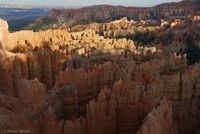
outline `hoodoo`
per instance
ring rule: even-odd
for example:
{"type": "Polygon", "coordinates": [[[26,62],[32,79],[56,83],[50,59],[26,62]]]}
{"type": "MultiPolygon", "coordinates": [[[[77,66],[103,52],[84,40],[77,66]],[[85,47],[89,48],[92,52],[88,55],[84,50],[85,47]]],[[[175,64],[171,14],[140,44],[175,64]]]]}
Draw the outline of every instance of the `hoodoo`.
{"type": "Polygon", "coordinates": [[[51,10],[51,16],[41,18],[40,25],[33,23],[32,26],[36,26],[39,30],[35,31],[31,30],[23,30],[15,32],[9,32],[8,23],[0,18],[0,134],[19,133],[42,134],[199,134],[200,130],[200,66],[199,62],[200,42],[200,24],[198,12],[198,5],[194,5],[194,2],[189,2],[191,6],[186,8],[186,2],[180,2],[173,5],[169,4],[163,4],[150,8],[136,8],[104,5],[95,7],[103,11],[97,13],[94,7],[88,7],[79,9],[57,10],[51,10]],[[93,22],[97,15],[103,19],[101,23],[93,22]],[[52,29],[47,29],[52,23],[51,18],[56,23],[52,29]],[[132,13],[136,13],[139,18],[135,19],[132,13]],[[88,20],[88,22],[77,23],[83,20],[88,20]],[[190,13],[190,7],[195,7],[190,13]],[[74,23],[71,25],[64,25],[67,23],[74,23]],[[122,19],[116,20],[119,16],[122,19]],[[47,28],[46,31],[41,27],[47,28]]]}

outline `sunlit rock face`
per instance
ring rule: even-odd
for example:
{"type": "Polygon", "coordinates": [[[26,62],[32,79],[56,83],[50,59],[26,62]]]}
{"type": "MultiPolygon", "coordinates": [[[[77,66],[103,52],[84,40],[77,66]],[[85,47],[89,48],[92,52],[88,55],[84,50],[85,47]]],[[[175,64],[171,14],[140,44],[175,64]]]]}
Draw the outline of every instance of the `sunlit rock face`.
{"type": "Polygon", "coordinates": [[[10,56],[14,55],[14,54],[8,51],[7,51],[6,47],[8,46],[8,35],[9,37],[8,25],[7,21],[5,21],[0,18],[0,57],[1,55],[0,61],[6,60],[5,59],[6,57],[10,57],[10,56]]]}
{"type": "Polygon", "coordinates": [[[1,19],[0,20],[0,28],[1,32],[0,35],[0,39],[2,43],[3,44],[7,44],[8,28],[8,23],[5,21],[1,19]]]}
{"type": "MultiPolygon", "coordinates": [[[[199,99],[200,95],[200,64],[191,65],[187,65],[186,55],[179,55],[171,53],[163,47],[158,47],[136,46],[134,41],[124,38],[120,39],[108,38],[96,34],[94,30],[88,29],[77,32],[71,32],[63,30],[50,30],[37,32],[29,31],[22,31],[9,34],[7,44],[4,35],[8,33],[7,28],[4,26],[6,32],[2,32],[2,41],[4,45],[1,46],[2,56],[6,55],[6,51],[14,53],[1,62],[0,67],[0,130],[8,131],[11,130],[25,130],[33,134],[135,134],[179,134],[195,133],[199,131],[200,117],[199,99]]],[[[125,18],[114,23],[130,23],[125,18]]],[[[6,26],[7,22],[1,21],[6,26]]]]}
{"type": "Polygon", "coordinates": [[[5,46],[7,43],[8,30],[8,26],[7,22],[1,19],[0,20],[0,51],[1,61],[6,54],[5,46]]]}

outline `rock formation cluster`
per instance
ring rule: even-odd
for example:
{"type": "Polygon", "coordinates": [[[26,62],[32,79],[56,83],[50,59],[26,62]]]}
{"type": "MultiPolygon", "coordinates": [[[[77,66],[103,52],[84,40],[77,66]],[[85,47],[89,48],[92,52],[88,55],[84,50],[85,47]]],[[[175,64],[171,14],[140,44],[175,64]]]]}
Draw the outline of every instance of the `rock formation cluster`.
{"type": "MultiPolygon", "coordinates": [[[[8,51],[11,55],[4,55],[5,59],[0,61],[0,133],[4,133],[24,131],[34,134],[135,134],[179,134],[198,133],[200,130],[200,71],[200,64],[188,65],[186,55],[174,53],[168,50],[164,47],[137,46],[134,41],[123,38],[107,38],[96,33],[99,32],[89,28],[82,31],[50,30],[37,32],[29,31],[23,31],[12,33],[7,33],[1,28],[5,28],[0,25],[0,31],[1,35],[8,34],[7,37],[0,38],[1,45],[0,50],[2,52],[8,51]],[[8,39],[6,44],[4,39],[8,39]]],[[[127,28],[135,22],[130,22],[124,18],[118,21],[112,22],[121,27],[127,28]],[[129,25],[123,25],[124,22],[129,25]]],[[[109,28],[102,29],[105,33],[109,28]]],[[[198,20],[198,17],[194,17],[194,21],[198,20]]],[[[5,23],[1,19],[0,24],[5,23]]]]}

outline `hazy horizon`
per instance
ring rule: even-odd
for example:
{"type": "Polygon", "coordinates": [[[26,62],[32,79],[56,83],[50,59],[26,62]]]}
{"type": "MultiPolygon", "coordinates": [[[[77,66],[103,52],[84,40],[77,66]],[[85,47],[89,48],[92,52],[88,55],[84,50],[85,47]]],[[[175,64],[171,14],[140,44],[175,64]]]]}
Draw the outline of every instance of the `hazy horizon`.
{"type": "Polygon", "coordinates": [[[135,1],[129,0],[95,0],[87,0],[83,2],[82,0],[73,0],[75,1],[69,0],[42,0],[44,1],[38,0],[30,0],[32,1],[24,0],[14,0],[10,1],[6,0],[1,0],[0,3],[1,4],[8,4],[21,5],[25,5],[42,6],[61,6],[65,7],[70,6],[84,6],[99,5],[106,4],[113,5],[130,6],[136,6],[145,7],[157,5],[163,3],[173,2],[177,2],[181,0],[153,0],[149,1],[145,0],[133,0],[135,1]]]}

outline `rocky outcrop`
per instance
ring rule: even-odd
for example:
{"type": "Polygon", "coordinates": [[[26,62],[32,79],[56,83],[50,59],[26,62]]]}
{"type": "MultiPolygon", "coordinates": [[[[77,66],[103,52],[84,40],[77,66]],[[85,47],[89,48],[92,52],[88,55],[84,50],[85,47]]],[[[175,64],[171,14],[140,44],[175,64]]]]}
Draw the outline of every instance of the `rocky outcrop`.
{"type": "Polygon", "coordinates": [[[175,127],[176,129],[176,127],[173,121],[172,112],[172,107],[171,103],[164,99],[161,103],[157,108],[152,110],[147,116],[142,126],[138,132],[136,133],[139,134],[177,134],[175,127]]]}
{"type": "Polygon", "coordinates": [[[5,52],[5,46],[7,43],[7,37],[5,36],[8,36],[8,26],[7,22],[1,19],[0,22],[0,38],[1,46],[0,47],[2,55],[1,53],[2,58],[4,54],[5,56],[4,50],[5,52]]]}
{"type": "Polygon", "coordinates": [[[1,19],[0,20],[0,55],[1,59],[0,57],[0,62],[4,61],[6,57],[8,57],[12,55],[13,55],[13,54],[6,50],[5,47],[7,46],[8,34],[9,34],[8,29],[8,23],[5,21],[1,19]]]}

